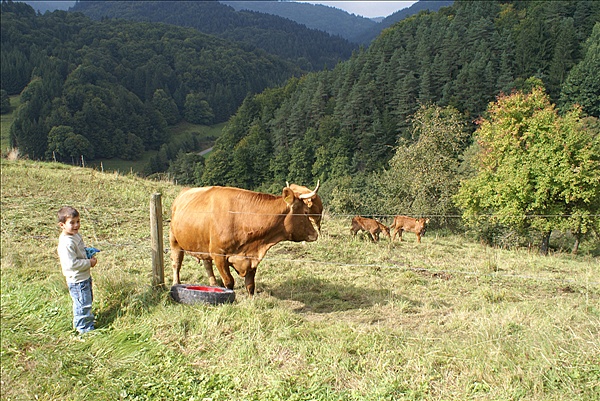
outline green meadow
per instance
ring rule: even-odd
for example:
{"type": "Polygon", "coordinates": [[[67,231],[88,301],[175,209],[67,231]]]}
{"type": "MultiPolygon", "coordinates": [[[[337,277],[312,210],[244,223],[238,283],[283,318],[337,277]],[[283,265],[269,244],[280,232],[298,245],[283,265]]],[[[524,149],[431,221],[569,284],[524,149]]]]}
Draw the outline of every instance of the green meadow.
{"type": "MultiPolygon", "coordinates": [[[[165,253],[165,288],[152,288],[149,204],[152,193],[162,193],[165,248],[168,244],[169,208],[180,188],[167,181],[147,181],[135,175],[52,163],[1,160],[1,400],[342,400],[600,400],[600,269],[598,245],[588,241],[577,256],[557,251],[545,257],[529,250],[489,248],[462,235],[430,230],[418,245],[413,234],[407,233],[403,242],[371,242],[361,236],[351,239],[349,216],[325,214],[320,239],[312,243],[283,242],[272,248],[257,269],[257,295],[249,297],[236,273],[236,302],[218,306],[177,304],[169,297],[170,261],[165,253]],[[80,210],[85,244],[102,249],[93,272],[97,331],[79,338],[71,327],[71,302],[55,250],[59,233],[55,215],[60,206],[68,204],[80,210]]],[[[203,267],[187,256],[182,269],[182,282],[208,284],[203,267]]]]}

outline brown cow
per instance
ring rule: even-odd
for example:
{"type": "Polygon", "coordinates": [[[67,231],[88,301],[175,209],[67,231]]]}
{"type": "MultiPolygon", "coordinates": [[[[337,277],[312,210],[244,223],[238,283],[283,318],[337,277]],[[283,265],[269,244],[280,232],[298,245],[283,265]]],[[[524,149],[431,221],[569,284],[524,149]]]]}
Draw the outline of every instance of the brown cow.
{"type": "Polygon", "coordinates": [[[389,239],[390,237],[390,229],[383,224],[373,219],[359,216],[355,216],[352,220],[351,232],[354,238],[358,231],[362,230],[366,231],[369,235],[372,241],[377,242],[379,239],[379,235],[382,231],[389,239]]]}
{"type": "Polygon", "coordinates": [[[407,231],[414,232],[417,237],[417,242],[420,243],[421,241],[421,237],[425,234],[426,230],[426,226],[429,222],[429,218],[421,218],[417,219],[405,216],[395,216],[393,223],[390,227],[393,231],[392,240],[394,240],[399,231],[400,241],[402,241],[402,237],[403,231],[407,231]]]}
{"type": "Polygon", "coordinates": [[[309,218],[316,226],[319,232],[321,231],[321,222],[322,218],[323,206],[322,201],[320,197],[317,193],[320,183],[318,180],[315,190],[311,190],[307,187],[294,184],[290,184],[286,182],[287,186],[291,188],[297,197],[301,195],[311,194],[314,193],[314,195],[310,197],[302,199],[309,209],[309,218]]]}
{"type": "Polygon", "coordinates": [[[173,201],[170,228],[170,242],[173,273],[173,284],[180,284],[180,270],[185,251],[199,260],[203,260],[211,285],[217,285],[212,266],[213,260],[226,288],[233,289],[234,281],[229,268],[234,268],[239,275],[245,279],[245,285],[249,294],[253,295],[255,288],[255,276],[258,265],[272,246],[282,241],[316,241],[318,234],[308,217],[308,208],[303,199],[314,197],[316,191],[297,197],[289,187],[283,188],[282,196],[277,196],[255,192],[237,188],[212,186],[185,190],[173,201]]]}

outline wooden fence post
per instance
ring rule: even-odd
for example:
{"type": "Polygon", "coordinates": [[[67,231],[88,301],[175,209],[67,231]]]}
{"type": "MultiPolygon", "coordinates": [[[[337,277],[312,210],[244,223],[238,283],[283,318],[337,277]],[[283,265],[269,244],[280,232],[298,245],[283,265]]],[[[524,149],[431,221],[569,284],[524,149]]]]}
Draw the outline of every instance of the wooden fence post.
{"type": "Polygon", "coordinates": [[[151,198],[150,205],[150,218],[151,232],[152,254],[152,285],[155,287],[164,287],[164,268],[163,245],[162,209],[160,193],[154,193],[151,198]]]}

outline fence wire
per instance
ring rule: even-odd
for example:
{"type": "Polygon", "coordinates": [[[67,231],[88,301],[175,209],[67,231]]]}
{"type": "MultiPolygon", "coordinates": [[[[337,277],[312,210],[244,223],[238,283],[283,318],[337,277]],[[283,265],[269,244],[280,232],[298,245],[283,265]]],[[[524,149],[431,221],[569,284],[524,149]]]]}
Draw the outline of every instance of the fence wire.
{"type": "MultiPolygon", "coordinates": [[[[295,259],[272,257],[266,256],[262,259],[250,256],[221,254],[211,254],[207,252],[194,252],[192,256],[205,254],[215,256],[244,258],[265,263],[277,263],[325,265],[369,269],[389,269],[399,271],[411,271],[450,276],[454,275],[503,278],[543,281],[549,281],[572,284],[598,286],[600,282],[595,281],[582,284],[572,279],[562,279],[538,277],[529,275],[493,273],[459,270],[443,270],[426,267],[412,267],[408,264],[395,262],[391,263],[350,263],[309,259],[295,259]]],[[[96,234],[96,220],[92,217],[94,213],[83,207],[92,222],[90,229],[96,239],[99,246],[118,248],[127,248],[140,249],[150,253],[152,248],[151,244],[142,244],[147,240],[143,238],[137,241],[113,243],[109,241],[98,241],[96,234]]],[[[380,218],[392,218],[398,215],[402,215],[411,217],[411,213],[388,214],[354,213],[350,214],[325,213],[321,214],[308,214],[308,216],[320,216],[324,219],[349,219],[358,215],[380,218]]],[[[229,211],[229,213],[239,215],[272,216],[286,216],[288,213],[261,213],[241,211],[229,211]]],[[[544,218],[569,218],[576,215],[570,214],[556,214],[552,215],[532,214],[521,216],[531,218],[537,217],[544,218]]],[[[428,214],[417,217],[440,218],[463,218],[459,215],[428,214]]],[[[32,235],[24,236],[40,240],[47,240],[49,236],[32,235]]],[[[163,217],[162,226],[168,227],[171,219],[163,217]]],[[[493,217],[498,215],[490,214],[484,214],[480,217],[493,217]]],[[[586,217],[600,218],[600,214],[593,214],[586,217]]],[[[208,214],[213,212],[207,211],[205,212],[197,212],[197,214],[208,214]]],[[[165,255],[170,252],[170,248],[164,248],[165,255]]],[[[139,211],[137,208],[129,211],[139,211]]],[[[167,228],[164,232],[169,233],[167,228]]]]}

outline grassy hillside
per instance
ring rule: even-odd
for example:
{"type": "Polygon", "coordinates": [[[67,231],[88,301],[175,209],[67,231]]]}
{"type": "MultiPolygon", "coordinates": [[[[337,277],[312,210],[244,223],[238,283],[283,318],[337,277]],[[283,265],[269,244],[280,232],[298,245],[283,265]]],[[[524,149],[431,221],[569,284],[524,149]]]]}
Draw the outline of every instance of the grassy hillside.
{"type": "MultiPolygon", "coordinates": [[[[409,233],[404,243],[371,243],[361,238],[350,239],[348,217],[325,216],[322,236],[316,243],[282,243],[271,249],[257,271],[257,296],[246,297],[241,280],[236,281],[236,303],[217,307],[180,305],[170,300],[167,292],[150,288],[151,259],[148,208],[151,193],[162,192],[165,220],[179,188],[167,182],[146,181],[132,175],[111,174],[56,164],[2,160],[1,275],[2,400],[203,400],[550,400],[600,400],[600,258],[562,254],[540,257],[535,253],[490,249],[459,236],[428,232],[420,246],[409,233]],[[67,203],[80,209],[85,242],[102,250],[93,271],[97,331],[81,341],[71,329],[71,303],[55,252],[59,232],[55,221],[56,210],[67,203]]],[[[206,283],[203,268],[186,256],[181,279],[189,283],[206,283]]]]}

